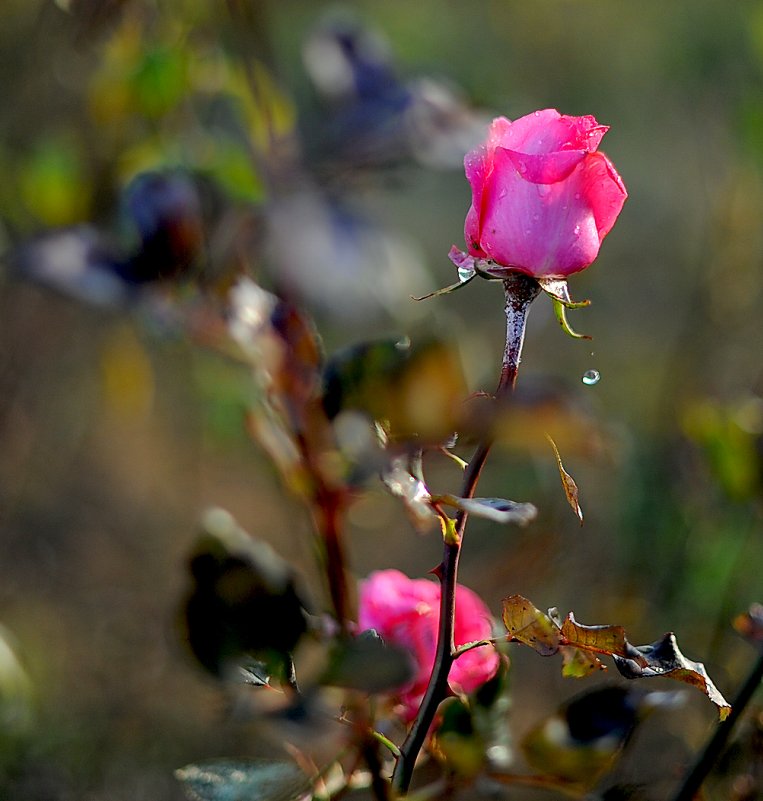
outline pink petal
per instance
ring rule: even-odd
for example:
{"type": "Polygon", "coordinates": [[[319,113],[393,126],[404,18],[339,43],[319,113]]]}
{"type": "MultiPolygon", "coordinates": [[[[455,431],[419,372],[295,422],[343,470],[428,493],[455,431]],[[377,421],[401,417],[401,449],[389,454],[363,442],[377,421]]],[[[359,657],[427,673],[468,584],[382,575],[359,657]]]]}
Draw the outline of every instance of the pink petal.
{"type": "Polygon", "coordinates": [[[564,180],[586,156],[586,152],[582,150],[567,150],[544,154],[527,154],[504,148],[497,148],[508,155],[513,165],[523,179],[536,184],[551,184],[564,180]]]}
{"type": "Polygon", "coordinates": [[[599,250],[600,240],[592,208],[584,193],[585,160],[562,182],[546,185],[538,185],[524,181],[514,169],[508,152],[499,148],[495,155],[494,183],[491,196],[485,203],[486,212],[482,224],[481,245],[490,258],[501,264],[535,276],[563,276],[582,269],[594,260],[599,250]]]}
{"type": "Polygon", "coordinates": [[[594,153],[588,158],[585,165],[585,175],[584,182],[586,199],[592,208],[600,240],[603,240],[612,228],[627,198],[627,191],[619,175],[610,161],[604,154],[594,153]]]}
{"type": "Polygon", "coordinates": [[[508,129],[502,128],[504,132],[498,144],[503,147],[528,154],[545,154],[568,149],[594,152],[609,127],[599,125],[595,118],[589,115],[580,117],[562,115],[555,109],[545,109],[522,117],[514,121],[508,129]]]}

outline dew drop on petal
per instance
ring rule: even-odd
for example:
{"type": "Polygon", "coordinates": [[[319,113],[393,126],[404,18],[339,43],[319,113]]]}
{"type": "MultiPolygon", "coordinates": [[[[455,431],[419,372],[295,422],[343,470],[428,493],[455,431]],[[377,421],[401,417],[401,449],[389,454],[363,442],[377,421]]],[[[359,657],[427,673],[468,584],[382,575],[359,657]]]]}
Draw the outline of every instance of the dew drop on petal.
{"type": "Polygon", "coordinates": [[[585,371],[581,379],[583,384],[590,386],[597,384],[600,380],[601,377],[599,371],[594,369],[590,369],[585,371]]]}

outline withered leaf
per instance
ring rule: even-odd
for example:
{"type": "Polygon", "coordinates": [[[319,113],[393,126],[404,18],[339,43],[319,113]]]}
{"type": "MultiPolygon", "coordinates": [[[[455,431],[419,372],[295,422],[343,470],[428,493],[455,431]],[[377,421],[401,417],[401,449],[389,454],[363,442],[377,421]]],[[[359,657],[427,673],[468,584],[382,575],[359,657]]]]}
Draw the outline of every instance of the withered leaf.
{"type": "Polygon", "coordinates": [[[522,503],[500,498],[463,498],[451,495],[447,495],[439,498],[441,502],[455,507],[475,516],[506,524],[510,523],[525,527],[537,517],[537,509],[532,503],[522,503]]]}
{"type": "Polygon", "coordinates": [[[634,646],[628,641],[622,627],[613,625],[598,625],[590,626],[578,623],[570,612],[561,626],[550,616],[543,613],[522,595],[513,595],[503,600],[502,618],[508,632],[508,639],[528,645],[542,656],[550,656],[561,651],[564,659],[563,674],[569,677],[581,677],[603,667],[594,654],[611,655],[621,675],[628,679],[659,677],[669,678],[697,687],[718,707],[721,720],[725,720],[732,708],[711,680],[703,664],[689,660],[680,652],[674,634],[668,633],[651,645],[634,646]]]}
{"type": "Polygon", "coordinates": [[[562,637],[565,644],[604,654],[627,656],[627,642],[623,627],[614,625],[586,625],[578,623],[574,618],[574,614],[570,612],[562,625],[561,630],[562,637]]]}
{"type": "Polygon", "coordinates": [[[725,719],[731,711],[731,707],[709,677],[703,664],[687,659],[679,650],[675,636],[672,632],[668,632],[662,638],[651,644],[633,647],[628,644],[629,657],[613,656],[616,666],[623,676],[630,679],[640,678],[665,677],[680,681],[699,688],[718,707],[721,720],[725,719]]]}
{"type": "Polygon", "coordinates": [[[382,480],[391,494],[402,499],[412,523],[417,530],[424,532],[431,529],[437,521],[437,516],[431,505],[431,495],[426,485],[422,479],[413,475],[409,467],[407,457],[402,456],[393,458],[381,475],[382,480]]]}
{"type": "Polygon", "coordinates": [[[595,654],[574,647],[566,646],[561,646],[560,651],[563,659],[562,674],[565,678],[583,678],[598,670],[606,670],[606,666],[601,661],[595,654]]]}
{"type": "Polygon", "coordinates": [[[579,503],[579,492],[576,483],[570,474],[564,469],[558,449],[553,439],[546,433],[546,437],[550,443],[553,449],[564,491],[569,504],[582,524],[583,522],[583,513],[579,503]]]}
{"type": "Polygon", "coordinates": [[[539,610],[527,599],[520,595],[516,594],[504,599],[502,603],[502,618],[509,634],[510,639],[527,645],[543,656],[549,656],[559,651],[560,637],[560,631],[557,625],[544,613],[539,610]]]}

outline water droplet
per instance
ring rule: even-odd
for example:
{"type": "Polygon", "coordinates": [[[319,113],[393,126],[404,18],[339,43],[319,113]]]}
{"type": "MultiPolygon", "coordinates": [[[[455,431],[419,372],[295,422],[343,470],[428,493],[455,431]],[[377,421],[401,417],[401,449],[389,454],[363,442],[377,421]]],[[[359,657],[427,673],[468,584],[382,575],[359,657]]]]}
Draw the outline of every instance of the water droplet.
{"type": "Polygon", "coordinates": [[[599,372],[594,369],[590,369],[585,371],[581,379],[584,384],[590,386],[597,384],[600,380],[601,377],[599,372]]]}
{"type": "Polygon", "coordinates": [[[580,235],[580,225],[576,225],[573,232],[576,237],[580,235]]]}
{"type": "Polygon", "coordinates": [[[580,193],[575,193],[574,198],[575,200],[579,200],[581,196],[580,193]]]}

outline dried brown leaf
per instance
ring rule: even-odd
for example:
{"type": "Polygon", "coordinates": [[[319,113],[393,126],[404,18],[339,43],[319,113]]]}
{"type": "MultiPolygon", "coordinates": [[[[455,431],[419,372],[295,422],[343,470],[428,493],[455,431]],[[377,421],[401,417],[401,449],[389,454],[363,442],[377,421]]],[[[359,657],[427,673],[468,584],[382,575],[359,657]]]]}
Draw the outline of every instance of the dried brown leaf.
{"type": "Polygon", "coordinates": [[[568,503],[575,513],[579,520],[581,525],[583,524],[583,513],[579,503],[579,492],[576,483],[570,474],[567,473],[563,466],[558,449],[554,441],[547,433],[546,436],[553,449],[563,487],[568,503]]]}
{"type": "Polygon", "coordinates": [[[725,719],[731,711],[731,707],[709,677],[703,664],[687,659],[679,650],[675,636],[672,632],[668,632],[660,640],[648,645],[634,647],[628,644],[629,656],[624,658],[613,654],[616,666],[623,676],[630,679],[640,678],[663,677],[674,679],[699,688],[718,707],[721,720],[725,719]]]}
{"type": "Polygon", "coordinates": [[[628,645],[623,627],[614,625],[586,625],[578,623],[574,618],[574,614],[570,612],[561,627],[561,633],[564,644],[608,655],[618,655],[624,657],[628,655],[627,649],[628,645]]]}
{"type": "Polygon", "coordinates": [[[557,625],[544,613],[539,610],[527,599],[520,595],[516,594],[504,599],[502,603],[502,618],[510,639],[527,645],[543,656],[551,656],[559,650],[560,638],[560,631],[557,625]]]}

